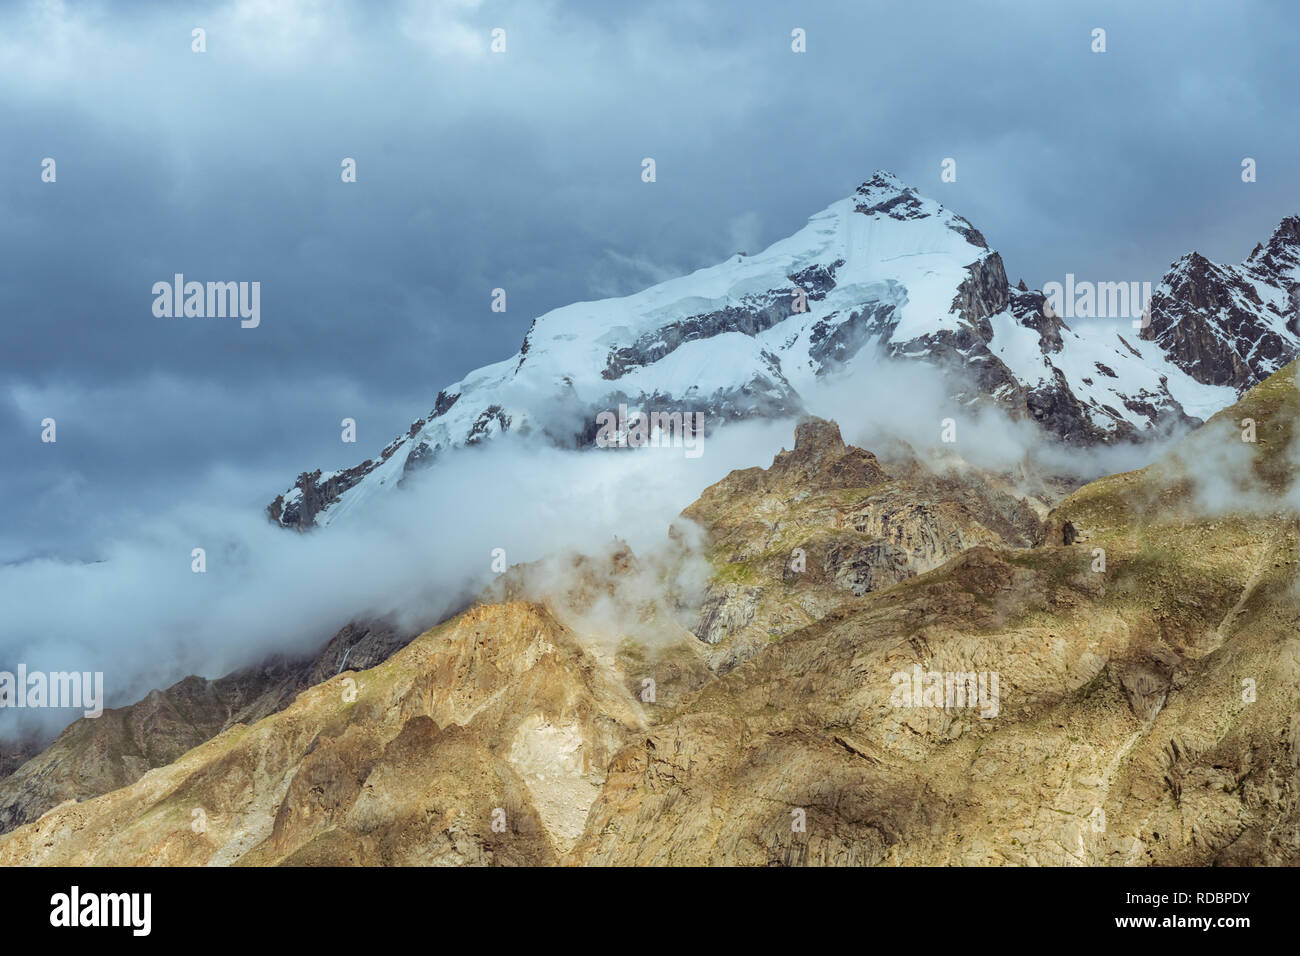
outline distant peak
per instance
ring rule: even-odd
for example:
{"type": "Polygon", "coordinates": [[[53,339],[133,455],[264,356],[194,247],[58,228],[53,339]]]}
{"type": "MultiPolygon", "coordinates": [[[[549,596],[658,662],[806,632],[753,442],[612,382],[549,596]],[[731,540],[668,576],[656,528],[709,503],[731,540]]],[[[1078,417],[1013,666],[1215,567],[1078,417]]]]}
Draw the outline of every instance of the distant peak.
{"type": "Polygon", "coordinates": [[[1300,215],[1291,215],[1282,219],[1279,225],[1273,234],[1274,238],[1283,237],[1288,239],[1293,242],[1300,241],[1300,215]]]}
{"type": "Polygon", "coordinates": [[[1197,251],[1194,250],[1185,254],[1173,264],[1174,270],[1179,272],[1202,271],[1215,265],[1209,259],[1197,251]]]}
{"type": "Polygon", "coordinates": [[[1292,258],[1295,254],[1295,250],[1300,249],[1300,216],[1292,215],[1282,219],[1267,242],[1253,251],[1248,261],[1256,260],[1289,252],[1292,258]]]}

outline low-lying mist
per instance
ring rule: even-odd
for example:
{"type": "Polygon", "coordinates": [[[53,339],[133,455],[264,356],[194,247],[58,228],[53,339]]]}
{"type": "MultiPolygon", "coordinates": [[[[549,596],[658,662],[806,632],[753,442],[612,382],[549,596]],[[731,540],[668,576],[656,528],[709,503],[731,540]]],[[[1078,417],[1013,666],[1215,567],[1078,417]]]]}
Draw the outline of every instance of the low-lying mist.
{"type": "Polygon", "coordinates": [[[1054,476],[1081,481],[1145,466],[1186,433],[1175,431],[1137,443],[1117,442],[1111,445],[1067,446],[1043,431],[1032,419],[1014,419],[988,401],[961,405],[950,396],[959,389],[969,396],[981,394],[980,387],[957,370],[942,376],[921,363],[881,361],[862,374],[831,379],[806,397],[809,412],[838,422],[846,442],[874,451],[885,450],[898,441],[906,442],[924,464],[937,471],[962,470],[970,467],[1013,477],[1054,476]]]}
{"type": "MultiPolygon", "coordinates": [[[[349,620],[389,615],[406,627],[428,626],[465,603],[493,579],[494,549],[503,549],[508,564],[534,561],[560,549],[599,552],[617,536],[636,550],[649,550],[663,542],[670,521],[704,489],[734,468],[766,462],[791,434],[789,423],[765,422],[720,430],[706,439],[704,455],[688,460],[679,449],[564,451],[507,436],[441,459],[437,466],[325,528],[302,535],[273,525],[262,510],[247,508],[248,489],[238,471],[222,470],[188,504],[137,522],[100,546],[98,560],[88,563],[45,558],[0,567],[0,670],[103,672],[108,706],[121,706],[192,673],[214,678],[278,652],[303,654],[321,645],[349,620]],[[206,571],[192,571],[194,548],[204,548],[206,571]]],[[[0,738],[51,733],[80,715],[79,711],[0,708],[0,738]]]]}

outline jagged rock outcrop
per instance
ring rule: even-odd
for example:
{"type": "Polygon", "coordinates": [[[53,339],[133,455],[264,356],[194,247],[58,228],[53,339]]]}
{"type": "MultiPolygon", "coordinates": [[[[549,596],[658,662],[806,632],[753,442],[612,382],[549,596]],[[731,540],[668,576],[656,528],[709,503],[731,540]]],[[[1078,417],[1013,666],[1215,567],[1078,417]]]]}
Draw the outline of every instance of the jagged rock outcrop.
{"type": "Polygon", "coordinates": [[[1176,261],[1152,295],[1149,326],[1142,330],[1142,338],[1153,342],[1196,381],[1212,385],[1227,385],[1239,391],[1256,384],[1295,358],[1300,349],[1298,294],[1300,287],[1300,215],[1284,218],[1266,244],[1259,244],[1241,265],[1217,265],[1195,251],[1176,261]]]}
{"type": "Polygon", "coordinates": [[[683,514],[709,531],[709,548],[717,573],[706,594],[694,633],[714,648],[709,660],[722,671],[732,668],[774,640],[824,616],[848,600],[885,588],[936,566],[976,544],[1029,545],[1039,533],[1039,519],[1028,502],[995,489],[932,474],[913,461],[906,475],[891,477],[873,454],[845,444],[835,423],[809,417],[797,425],[794,449],[778,453],[769,469],[752,468],[734,472],[708,489],[683,514]]]}

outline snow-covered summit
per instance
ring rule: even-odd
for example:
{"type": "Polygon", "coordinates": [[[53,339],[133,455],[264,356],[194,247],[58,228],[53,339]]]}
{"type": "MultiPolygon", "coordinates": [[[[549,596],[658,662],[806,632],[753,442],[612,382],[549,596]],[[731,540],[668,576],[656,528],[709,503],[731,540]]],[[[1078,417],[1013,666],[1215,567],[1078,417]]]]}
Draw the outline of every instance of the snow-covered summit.
{"type": "Polygon", "coordinates": [[[1258,245],[1241,265],[1219,265],[1193,251],[1174,263],[1152,296],[1151,323],[1142,336],[1152,341],[1163,353],[1199,382],[1244,390],[1289,362],[1300,350],[1300,335],[1297,326],[1297,299],[1300,295],[1300,216],[1285,217],[1267,242],[1258,245]]]}
{"type": "Polygon", "coordinates": [[[850,194],[812,216],[802,229],[755,255],[741,255],[626,297],[574,303],[536,317],[516,355],[471,373],[438,393],[431,411],[374,458],[342,472],[304,474],[268,508],[274,521],[301,528],[327,523],[443,455],[506,431],[539,435],[559,446],[581,448],[595,443],[597,413],[619,407],[705,412],[709,421],[802,413],[801,394],[826,375],[852,374],[881,361],[917,361],[965,375],[953,379],[957,398],[997,402],[1015,415],[1033,418],[1063,441],[1092,442],[1139,436],[1166,423],[1204,417],[1235,399],[1235,388],[1188,373],[1166,355],[1168,345],[1108,326],[1081,322],[1076,330],[1044,308],[1044,294],[1010,287],[999,255],[971,223],[882,170],[850,194]]]}

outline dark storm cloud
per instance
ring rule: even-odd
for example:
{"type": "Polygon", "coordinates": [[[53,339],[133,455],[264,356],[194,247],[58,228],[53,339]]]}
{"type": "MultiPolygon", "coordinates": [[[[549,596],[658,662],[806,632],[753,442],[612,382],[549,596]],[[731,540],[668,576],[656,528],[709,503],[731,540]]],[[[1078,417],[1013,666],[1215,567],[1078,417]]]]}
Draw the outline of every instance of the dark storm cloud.
{"type": "Polygon", "coordinates": [[[83,554],[106,525],[183,498],[221,466],[248,470],[250,507],[258,506],[305,468],[345,466],[372,454],[430,406],[438,388],[514,351],[533,316],[570,301],[619,294],[778,240],[882,166],[971,219],[1003,255],[1009,274],[1038,286],[1072,271],[1081,278],[1155,280],[1173,258],[1191,249],[1236,262],[1300,203],[1294,177],[1295,14],[1285,4],[1092,4],[1086,12],[1041,3],[784,5],[487,3],[301,4],[13,4],[0,13],[0,450],[0,560],[65,549],[83,554]],[[261,281],[262,325],[246,331],[233,320],[154,318],[150,287],[180,271],[189,279],[261,281]],[[58,419],[58,446],[39,444],[41,418],[58,419]],[[338,442],[340,418],[358,419],[358,445],[338,442]],[[1240,182],[1242,157],[1259,161],[1259,183],[1240,182]],[[507,29],[507,53],[488,52],[492,28],[507,29]],[[357,159],[357,184],[339,182],[342,158],[357,159]],[[508,290],[508,313],[489,311],[492,288],[508,290]],[[791,28],[807,30],[807,54],[790,52],[791,28]],[[655,157],[659,181],[641,183],[640,160],[655,157]],[[191,28],[207,29],[207,53],[191,53],[191,28]],[[58,183],[40,182],[41,159],[57,160],[58,183]],[[958,182],[940,183],[942,158],[957,160],[958,182]],[[1107,30],[1107,53],[1089,51],[1093,27],[1107,30]]]}

